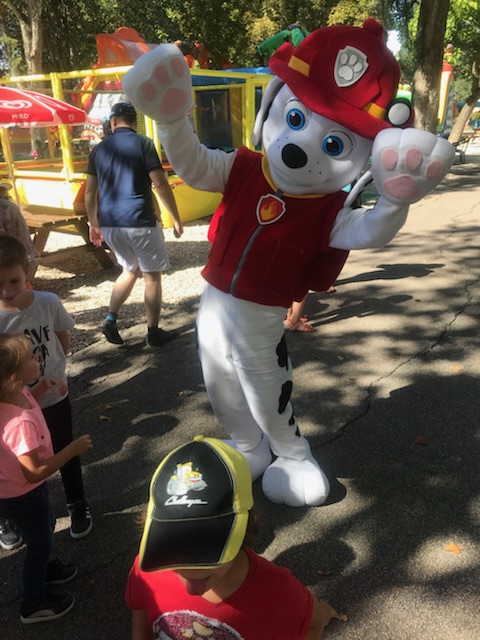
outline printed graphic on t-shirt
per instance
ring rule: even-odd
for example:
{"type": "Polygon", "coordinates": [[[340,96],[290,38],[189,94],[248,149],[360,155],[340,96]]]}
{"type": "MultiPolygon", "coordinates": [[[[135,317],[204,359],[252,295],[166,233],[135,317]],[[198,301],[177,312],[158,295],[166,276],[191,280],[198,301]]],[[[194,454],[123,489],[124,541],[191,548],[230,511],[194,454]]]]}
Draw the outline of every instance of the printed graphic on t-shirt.
{"type": "Polygon", "coordinates": [[[29,338],[32,343],[34,355],[38,358],[40,366],[40,377],[45,376],[45,369],[46,361],[49,356],[49,344],[51,340],[55,338],[55,334],[51,332],[51,329],[49,325],[39,325],[38,327],[30,329],[24,329],[25,335],[29,338]]]}
{"type": "Polygon", "coordinates": [[[180,611],[170,612],[160,616],[153,624],[153,628],[154,640],[236,640],[244,640],[242,636],[230,626],[222,622],[215,619],[209,618],[193,611],[184,610],[180,611]]]}

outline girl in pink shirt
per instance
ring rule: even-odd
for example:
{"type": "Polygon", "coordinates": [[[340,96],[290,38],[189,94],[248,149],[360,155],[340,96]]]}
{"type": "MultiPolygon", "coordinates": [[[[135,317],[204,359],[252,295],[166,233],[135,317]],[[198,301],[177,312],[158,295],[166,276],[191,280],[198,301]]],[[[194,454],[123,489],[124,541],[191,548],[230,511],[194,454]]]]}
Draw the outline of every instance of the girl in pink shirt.
{"type": "Polygon", "coordinates": [[[25,386],[39,377],[39,362],[33,352],[30,340],[25,335],[0,334],[0,518],[7,518],[17,526],[27,547],[23,573],[23,595],[20,613],[21,622],[28,624],[61,617],[73,607],[74,599],[71,595],[58,593],[54,594],[46,593],[45,585],[65,583],[77,575],[77,566],[50,559],[52,549],[55,520],[51,507],[45,480],[73,457],[85,453],[93,447],[90,435],[83,435],[54,455],[49,431],[37,400],[65,383],[56,377],[44,376],[30,391],[25,386]]]}

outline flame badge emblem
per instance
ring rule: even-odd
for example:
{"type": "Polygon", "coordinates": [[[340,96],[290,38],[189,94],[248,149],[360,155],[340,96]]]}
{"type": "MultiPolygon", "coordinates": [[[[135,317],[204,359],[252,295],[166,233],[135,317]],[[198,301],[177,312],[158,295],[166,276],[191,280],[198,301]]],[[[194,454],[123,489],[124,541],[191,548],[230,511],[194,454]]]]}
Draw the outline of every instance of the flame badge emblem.
{"type": "Polygon", "coordinates": [[[257,204],[256,212],[258,221],[262,225],[272,224],[280,219],[286,211],[286,206],[284,201],[280,198],[273,194],[262,195],[257,204]]]}

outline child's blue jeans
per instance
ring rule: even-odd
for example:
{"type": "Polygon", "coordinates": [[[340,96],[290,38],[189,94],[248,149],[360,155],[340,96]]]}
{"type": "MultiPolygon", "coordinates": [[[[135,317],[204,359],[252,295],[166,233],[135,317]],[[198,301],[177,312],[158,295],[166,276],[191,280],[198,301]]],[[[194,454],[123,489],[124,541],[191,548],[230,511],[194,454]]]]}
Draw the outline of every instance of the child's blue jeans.
{"type": "Polygon", "coordinates": [[[22,610],[26,611],[33,610],[42,602],[45,594],[45,582],[50,556],[53,546],[53,532],[55,525],[55,518],[52,511],[46,482],[26,494],[15,498],[0,499],[0,517],[6,518],[14,522],[21,533],[27,547],[24,564],[23,577],[23,593],[22,610]]]}

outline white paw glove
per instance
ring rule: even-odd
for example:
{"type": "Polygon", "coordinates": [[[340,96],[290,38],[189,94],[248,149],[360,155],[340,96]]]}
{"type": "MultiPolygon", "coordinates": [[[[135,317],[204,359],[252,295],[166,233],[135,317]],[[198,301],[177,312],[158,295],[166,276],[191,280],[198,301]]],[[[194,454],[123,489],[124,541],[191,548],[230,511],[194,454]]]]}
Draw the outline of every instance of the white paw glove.
{"type": "Polygon", "coordinates": [[[403,129],[384,129],[376,136],[372,151],[372,165],[371,169],[376,187],[379,193],[391,202],[398,204],[411,204],[420,200],[438,185],[449,170],[455,156],[454,147],[444,139],[425,131],[413,128],[403,129]]]}
{"type": "Polygon", "coordinates": [[[173,44],[164,44],[141,56],[137,59],[133,66],[125,75],[122,81],[123,90],[134,106],[139,110],[161,124],[167,124],[173,122],[186,115],[192,107],[192,94],[190,72],[183,55],[179,48],[173,44]]]}

